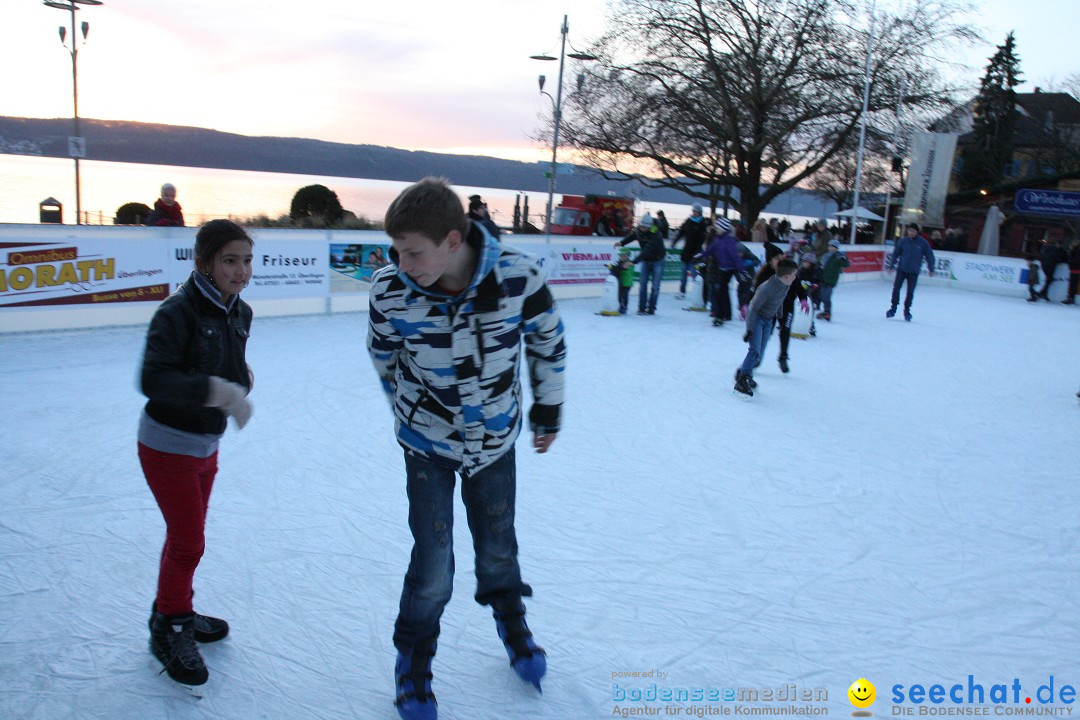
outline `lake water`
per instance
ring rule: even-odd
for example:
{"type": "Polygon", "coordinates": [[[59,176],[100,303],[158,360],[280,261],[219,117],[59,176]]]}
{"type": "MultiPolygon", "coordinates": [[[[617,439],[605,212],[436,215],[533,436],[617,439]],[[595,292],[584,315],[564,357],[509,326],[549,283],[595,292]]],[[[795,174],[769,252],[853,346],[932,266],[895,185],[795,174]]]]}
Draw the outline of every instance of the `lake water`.
{"type": "MultiPolygon", "coordinates": [[[[319,183],[336,192],[344,208],[360,216],[381,221],[389,204],[408,183],[382,180],[96,161],[80,161],[82,208],[86,224],[110,224],[117,209],[127,202],[141,202],[152,207],[162,184],[168,181],[176,186],[187,224],[196,225],[216,217],[248,218],[263,215],[275,218],[288,213],[291,201],[298,188],[319,183]]],[[[39,223],[39,203],[51,196],[62,203],[65,223],[75,222],[74,162],[68,159],[0,154],[0,223],[39,223]]],[[[510,189],[454,186],[463,199],[477,192],[483,196],[497,225],[512,226],[515,201],[520,192],[510,189]]],[[[674,227],[690,214],[690,198],[685,204],[639,201],[637,213],[664,211],[674,227]]],[[[530,221],[542,228],[547,199],[547,192],[528,192],[530,221]]],[[[791,223],[800,225],[808,218],[790,215],[791,223]]],[[[555,205],[561,195],[556,190],[555,205]]]]}

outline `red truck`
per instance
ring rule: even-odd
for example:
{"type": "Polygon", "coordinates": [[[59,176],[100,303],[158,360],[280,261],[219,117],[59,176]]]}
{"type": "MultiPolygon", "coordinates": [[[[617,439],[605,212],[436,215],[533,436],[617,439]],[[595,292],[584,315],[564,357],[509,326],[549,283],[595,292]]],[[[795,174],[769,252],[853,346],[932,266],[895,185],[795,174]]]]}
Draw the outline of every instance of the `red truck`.
{"type": "Polygon", "coordinates": [[[560,204],[552,211],[551,234],[586,236],[591,235],[622,236],[628,233],[633,226],[634,210],[634,199],[629,197],[597,195],[563,195],[560,204]]]}

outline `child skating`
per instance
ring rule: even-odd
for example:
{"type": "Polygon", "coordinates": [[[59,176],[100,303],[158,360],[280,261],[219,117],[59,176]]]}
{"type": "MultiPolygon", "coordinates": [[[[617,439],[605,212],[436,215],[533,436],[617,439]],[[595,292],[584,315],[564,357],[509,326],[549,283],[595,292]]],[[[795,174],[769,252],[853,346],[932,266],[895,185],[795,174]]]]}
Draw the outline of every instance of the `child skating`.
{"type": "Polygon", "coordinates": [[[560,429],[565,358],[563,325],[537,260],[496,242],[483,227],[467,220],[460,200],[444,179],[428,178],[405,189],[386,211],[385,228],[392,241],[390,256],[394,264],[376,272],[372,279],[367,348],[392,406],[397,440],[404,450],[412,550],[394,630],[396,707],[404,720],[434,720],[438,707],[432,688],[432,663],[440,631],[440,618],[453,590],[453,491],[457,475],[474,545],[477,581],[476,602],[492,607],[497,632],[516,674],[539,688],[547,660],[526,623],[523,599],[533,592],[521,579],[515,530],[516,463],[514,445],[523,425],[523,401],[519,359],[526,357],[534,402],[527,413],[535,452],[546,453],[560,429]]]}

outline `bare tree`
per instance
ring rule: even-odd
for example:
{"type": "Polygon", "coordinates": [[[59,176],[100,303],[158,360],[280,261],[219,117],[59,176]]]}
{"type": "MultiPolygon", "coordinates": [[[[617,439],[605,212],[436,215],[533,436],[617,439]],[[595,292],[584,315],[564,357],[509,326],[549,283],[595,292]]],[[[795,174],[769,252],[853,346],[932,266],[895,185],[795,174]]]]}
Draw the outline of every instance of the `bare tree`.
{"type": "MultiPolygon", "coordinates": [[[[857,138],[852,138],[850,142],[839,148],[837,153],[824,162],[820,168],[809,180],[806,187],[822,197],[836,204],[838,212],[853,207],[857,168],[857,138]]],[[[868,193],[884,192],[891,178],[891,168],[888,160],[890,152],[889,145],[891,138],[886,137],[877,132],[868,132],[861,178],[861,191],[868,193]]]]}
{"type": "MultiPolygon", "coordinates": [[[[764,207],[777,196],[813,175],[858,133],[868,33],[854,3],[849,0],[615,0],[615,24],[590,50],[602,60],[582,68],[593,78],[569,99],[564,129],[569,142],[607,178],[624,179],[635,177],[650,186],[675,188],[715,204],[722,200],[738,206],[745,221],[753,222],[764,207]]],[[[922,0],[908,5],[903,17],[878,14],[869,119],[893,107],[901,74],[908,76],[905,104],[923,112],[946,107],[951,91],[938,76],[930,56],[939,45],[975,37],[963,24],[959,7],[950,0],[922,0]]]]}

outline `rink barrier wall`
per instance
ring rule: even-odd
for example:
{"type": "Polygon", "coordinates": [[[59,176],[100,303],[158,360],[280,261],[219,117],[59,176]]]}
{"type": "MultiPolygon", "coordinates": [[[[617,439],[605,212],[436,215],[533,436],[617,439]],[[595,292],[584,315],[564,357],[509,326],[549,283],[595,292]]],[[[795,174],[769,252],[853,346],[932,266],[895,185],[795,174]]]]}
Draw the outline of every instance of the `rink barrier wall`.
{"type": "MultiPolygon", "coordinates": [[[[146,324],[159,303],[186,279],[192,270],[195,228],[81,226],[0,224],[0,333],[146,324]]],[[[249,229],[255,243],[252,282],[242,295],[259,317],[367,311],[371,274],[389,248],[389,239],[380,231],[249,229]]],[[[536,236],[504,236],[504,242],[540,258],[556,299],[599,297],[609,264],[618,256],[611,239],[594,237],[571,238],[536,236]]],[[[925,281],[954,288],[1024,297],[1027,292],[1027,265],[1019,259],[939,252],[935,276],[925,281]]],[[[882,266],[891,247],[862,245],[844,249],[852,264],[841,278],[843,282],[880,281],[887,277],[882,266]]],[[[681,269],[678,251],[669,251],[662,287],[665,292],[676,291],[681,269]]],[[[1066,282],[1051,285],[1051,299],[1063,299],[1066,282]]],[[[762,244],[746,243],[760,257],[764,257],[762,244]]],[[[1069,271],[1062,265],[1057,278],[1066,279],[1069,271]]]]}

